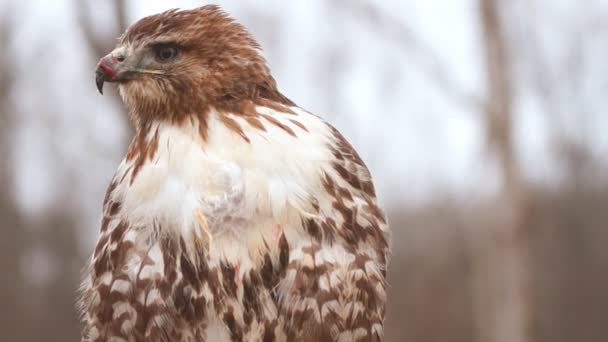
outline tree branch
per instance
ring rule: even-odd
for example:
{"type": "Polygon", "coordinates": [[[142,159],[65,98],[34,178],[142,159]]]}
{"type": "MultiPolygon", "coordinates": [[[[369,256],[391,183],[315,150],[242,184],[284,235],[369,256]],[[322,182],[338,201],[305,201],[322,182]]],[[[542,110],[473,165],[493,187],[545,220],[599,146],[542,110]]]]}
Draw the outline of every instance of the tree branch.
{"type": "MultiPolygon", "coordinates": [[[[86,44],[94,57],[98,58],[108,53],[113,47],[115,41],[115,37],[119,36],[126,29],[127,25],[126,0],[113,0],[114,17],[116,18],[116,26],[112,31],[112,37],[100,37],[94,30],[95,22],[90,13],[88,2],[84,0],[73,0],[76,11],[77,19],[86,44]]],[[[119,104],[119,108],[124,112],[122,105],[118,96],[114,93],[111,97],[115,102],[119,104]]],[[[123,118],[123,123],[125,127],[131,127],[128,123],[128,116],[122,113],[121,118],[123,118]]]]}
{"type": "Polygon", "coordinates": [[[95,22],[90,15],[90,12],[86,1],[80,0],[74,0],[74,4],[76,9],[78,21],[86,42],[93,53],[97,56],[101,56],[108,52],[111,47],[108,42],[114,42],[113,38],[117,36],[125,30],[127,26],[126,4],[126,0],[114,0],[113,3],[114,13],[117,23],[117,27],[111,31],[114,37],[99,37],[96,33],[93,27],[95,22]]]}
{"type": "Polygon", "coordinates": [[[378,31],[383,37],[400,48],[407,54],[414,54],[419,62],[428,73],[429,77],[435,81],[434,84],[446,94],[465,107],[471,108],[479,112],[484,109],[484,101],[479,95],[470,93],[463,89],[463,87],[453,80],[444,64],[430,46],[425,43],[408,27],[402,22],[385,14],[380,12],[376,6],[364,0],[330,0],[335,6],[346,10],[358,17],[364,19],[364,23],[378,31]]]}

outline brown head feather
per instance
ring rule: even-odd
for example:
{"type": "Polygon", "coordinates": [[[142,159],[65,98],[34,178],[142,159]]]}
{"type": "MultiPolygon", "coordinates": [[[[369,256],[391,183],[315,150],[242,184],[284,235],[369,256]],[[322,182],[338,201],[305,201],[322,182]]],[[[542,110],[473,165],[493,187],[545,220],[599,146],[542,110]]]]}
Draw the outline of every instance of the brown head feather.
{"type": "Polygon", "coordinates": [[[143,18],[131,26],[120,39],[119,45],[125,47],[134,54],[142,54],[160,44],[171,44],[179,47],[179,56],[174,62],[161,66],[162,73],[146,73],[120,84],[121,93],[129,109],[130,115],[137,126],[146,125],[155,120],[163,120],[182,121],[192,115],[200,117],[211,107],[233,111],[244,103],[257,103],[268,100],[283,105],[293,105],[293,103],[279,92],[264,58],[260,53],[260,46],[248,31],[215,5],[209,5],[191,10],[172,10],[143,18]]]}

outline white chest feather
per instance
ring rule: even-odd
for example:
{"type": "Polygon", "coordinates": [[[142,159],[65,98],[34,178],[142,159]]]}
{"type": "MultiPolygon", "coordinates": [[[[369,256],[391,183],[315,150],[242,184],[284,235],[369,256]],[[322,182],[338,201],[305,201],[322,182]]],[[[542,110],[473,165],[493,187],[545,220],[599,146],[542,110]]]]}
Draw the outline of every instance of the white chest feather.
{"type": "MultiPolygon", "coordinates": [[[[125,212],[129,220],[142,228],[158,226],[188,238],[193,234],[201,236],[197,211],[205,214],[214,235],[232,232],[239,236],[239,241],[250,245],[251,241],[241,241],[244,236],[252,233],[241,230],[274,231],[276,224],[299,224],[299,215],[310,210],[309,206],[310,198],[318,189],[320,167],[332,158],[327,148],[328,134],[326,125],[318,118],[299,110],[297,114],[278,113],[266,108],[259,108],[259,111],[274,118],[290,128],[295,136],[274,124],[266,123],[263,130],[249,125],[246,119],[235,115],[211,113],[208,119],[208,137],[204,142],[198,131],[198,122],[178,127],[159,124],[157,136],[158,145],[153,157],[142,165],[133,179],[125,178],[118,193],[122,194],[125,212]],[[242,135],[236,133],[224,124],[218,115],[228,115],[242,130],[242,135]],[[310,128],[305,131],[301,126],[310,128]]],[[[124,161],[119,170],[119,174],[133,169],[133,161],[124,161]]],[[[232,237],[226,243],[233,244],[232,237]]],[[[156,134],[154,128],[149,135],[156,134]]]]}

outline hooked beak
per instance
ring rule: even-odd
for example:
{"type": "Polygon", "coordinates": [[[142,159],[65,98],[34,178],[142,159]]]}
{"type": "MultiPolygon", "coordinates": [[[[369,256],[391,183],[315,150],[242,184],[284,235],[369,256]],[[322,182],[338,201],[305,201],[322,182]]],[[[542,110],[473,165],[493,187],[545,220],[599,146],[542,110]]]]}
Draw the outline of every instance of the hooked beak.
{"type": "Polygon", "coordinates": [[[119,47],[99,60],[95,73],[95,80],[98,91],[103,95],[103,86],[105,82],[121,82],[135,79],[139,75],[149,75],[156,76],[165,74],[165,71],[152,69],[142,68],[138,66],[138,60],[135,58],[128,58],[127,53],[127,49],[124,47],[119,47]]]}
{"type": "Polygon", "coordinates": [[[98,91],[103,95],[103,86],[105,82],[118,82],[124,79],[123,75],[127,71],[124,64],[126,58],[124,48],[118,48],[99,60],[95,73],[95,80],[98,91]]]}

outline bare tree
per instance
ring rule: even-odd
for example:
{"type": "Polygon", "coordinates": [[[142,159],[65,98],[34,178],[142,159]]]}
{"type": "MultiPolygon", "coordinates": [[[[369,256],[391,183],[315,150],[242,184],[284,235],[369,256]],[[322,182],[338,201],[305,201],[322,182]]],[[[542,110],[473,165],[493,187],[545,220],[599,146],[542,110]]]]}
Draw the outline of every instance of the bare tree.
{"type": "Polygon", "coordinates": [[[498,166],[502,181],[502,187],[498,197],[497,210],[498,214],[486,232],[478,232],[483,237],[477,240],[477,253],[475,257],[476,273],[473,298],[475,303],[477,332],[478,341],[511,342],[532,342],[530,279],[529,238],[531,226],[531,204],[524,179],[514,150],[513,137],[513,100],[514,86],[509,47],[501,6],[502,2],[495,0],[479,0],[478,4],[482,49],[485,56],[487,99],[485,108],[486,120],[487,145],[498,166]]]}

